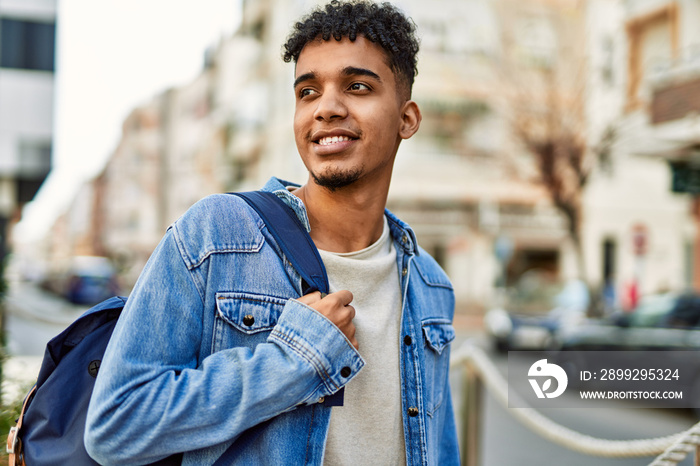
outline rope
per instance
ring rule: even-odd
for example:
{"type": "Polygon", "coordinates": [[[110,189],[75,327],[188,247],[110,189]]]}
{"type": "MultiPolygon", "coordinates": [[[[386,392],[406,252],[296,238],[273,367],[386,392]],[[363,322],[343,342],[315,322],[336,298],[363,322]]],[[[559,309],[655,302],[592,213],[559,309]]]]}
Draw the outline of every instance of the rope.
{"type": "Polygon", "coordinates": [[[674,466],[684,459],[692,451],[696,449],[700,443],[700,423],[698,423],[686,431],[661,454],[649,465],[652,466],[674,466]]]}
{"type": "MultiPolygon", "coordinates": [[[[611,440],[597,438],[580,433],[556,423],[531,407],[507,410],[524,425],[547,440],[574,451],[593,456],[620,458],[628,458],[660,455],[649,466],[672,466],[683,460],[687,455],[700,444],[700,422],[684,432],[664,437],[634,440],[611,440]]],[[[508,387],[507,382],[482,349],[472,344],[466,343],[452,356],[451,365],[463,364],[473,368],[493,395],[504,407],[508,407],[508,387]]],[[[525,402],[519,398],[511,401],[519,406],[526,406],[525,402]]]]}

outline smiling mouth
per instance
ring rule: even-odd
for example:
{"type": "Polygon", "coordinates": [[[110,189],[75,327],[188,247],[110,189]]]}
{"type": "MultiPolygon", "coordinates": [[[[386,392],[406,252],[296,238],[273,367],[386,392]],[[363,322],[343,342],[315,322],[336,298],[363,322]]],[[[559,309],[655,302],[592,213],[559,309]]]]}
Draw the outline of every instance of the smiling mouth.
{"type": "Polygon", "coordinates": [[[346,136],[330,136],[326,137],[323,137],[316,141],[316,143],[322,146],[326,146],[339,143],[355,140],[356,139],[346,136]]]}

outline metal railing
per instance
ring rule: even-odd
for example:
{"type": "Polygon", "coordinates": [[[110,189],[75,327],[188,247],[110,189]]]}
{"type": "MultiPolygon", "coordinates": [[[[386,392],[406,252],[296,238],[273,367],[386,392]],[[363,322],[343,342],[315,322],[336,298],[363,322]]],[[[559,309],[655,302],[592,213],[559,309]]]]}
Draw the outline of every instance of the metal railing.
{"type": "MultiPolygon", "coordinates": [[[[571,450],[587,455],[612,458],[657,457],[648,465],[653,466],[673,466],[685,459],[688,454],[695,450],[695,465],[700,466],[700,421],[685,432],[663,437],[633,440],[612,440],[597,438],[580,433],[556,423],[532,408],[519,408],[506,411],[528,428],[547,440],[571,450]]],[[[508,408],[508,383],[482,349],[473,344],[467,342],[452,354],[451,367],[461,366],[464,370],[464,381],[461,420],[461,446],[462,464],[469,466],[479,466],[480,446],[481,411],[483,390],[487,389],[500,404],[508,408]]],[[[525,406],[524,400],[517,400],[517,406],[525,406]]]]}

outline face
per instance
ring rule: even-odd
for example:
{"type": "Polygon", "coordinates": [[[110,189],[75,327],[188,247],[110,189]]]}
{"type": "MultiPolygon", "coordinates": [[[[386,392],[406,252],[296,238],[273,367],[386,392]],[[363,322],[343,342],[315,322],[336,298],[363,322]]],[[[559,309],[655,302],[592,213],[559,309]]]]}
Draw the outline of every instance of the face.
{"type": "Polygon", "coordinates": [[[413,136],[420,123],[420,113],[416,104],[401,97],[394,74],[387,63],[385,53],[379,46],[359,35],[353,43],[348,39],[310,42],[304,47],[296,63],[295,84],[296,105],[294,127],[297,148],[307,169],[316,183],[333,190],[360,182],[389,183],[395,155],[401,140],[413,136]]]}

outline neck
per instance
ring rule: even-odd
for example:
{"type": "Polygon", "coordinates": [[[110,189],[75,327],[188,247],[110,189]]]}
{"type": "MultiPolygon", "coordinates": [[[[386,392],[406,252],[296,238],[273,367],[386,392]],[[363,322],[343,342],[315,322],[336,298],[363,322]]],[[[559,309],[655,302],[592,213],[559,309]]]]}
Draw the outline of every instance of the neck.
{"type": "Polygon", "coordinates": [[[385,189],[380,188],[368,189],[351,186],[332,191],[318,185],[310,178],[307,184],[294,192],[305,204],[311,228],[310,236],[318,248],[327,251],[341,253],[354,252],[368,247],[379,239],[383,230],[384,213],[388,192],[388,185],[385,189]]]}

